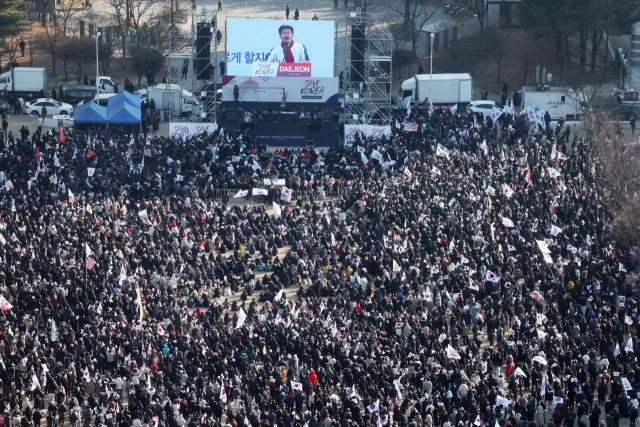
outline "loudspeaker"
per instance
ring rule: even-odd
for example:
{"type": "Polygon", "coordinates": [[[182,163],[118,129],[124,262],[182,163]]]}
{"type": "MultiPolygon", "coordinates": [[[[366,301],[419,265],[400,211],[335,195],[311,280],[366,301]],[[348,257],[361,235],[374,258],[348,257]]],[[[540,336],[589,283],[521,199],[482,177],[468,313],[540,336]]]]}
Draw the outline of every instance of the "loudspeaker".
{"type": "Polygon", "coordinates": [[[351,47],[351,59],[350,82],[361,82],[365,81],[365,64],[364,60],[365,42],[365,24],[352,24],[351,47]]]}
{"type": "Polygon", "coordinates": [[[211,60],[210,48],[210,44],[212,36],[212,27],[206,22],[197,23],[196,52],[196,57],[195,61],[196,71],[196,79],[201,80],[209,80],[211,77],[211,72],[212,68],[210,64],[211,60]]]}

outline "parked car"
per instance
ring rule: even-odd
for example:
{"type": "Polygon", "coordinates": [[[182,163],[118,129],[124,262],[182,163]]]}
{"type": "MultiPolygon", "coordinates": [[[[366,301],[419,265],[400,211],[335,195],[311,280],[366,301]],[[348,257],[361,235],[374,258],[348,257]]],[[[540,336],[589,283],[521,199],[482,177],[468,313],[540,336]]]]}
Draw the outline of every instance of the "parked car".
{"type": "Polygon", "coordinates": [[[626,121],[630,120],[631,116],[637,117],[640,110],[640,107],[632,105],[618,104],[609,110],[611,115],[614,120],[619,120],[626,121]]]}
{"type": "Polygon", "coordinates": [[[42,107],[46,107],[47,115],[72,115],[74,111],[74,107],[70,104],[60,102],[50,98],[40,98],[25,103],[25,113],[33,115],[37,115],[41,114],[42,107]]]}
{"type": "Polygon", "coordinates": [[[503,108],[498,107],[495,101],[485,100],[476,100],[474,101],[470,101],[466,108],[467,113],[471,115],[471,114],[476,113],[481,113],[485,116],[491,116],[492,110],[495,106],[501,109],[503,108]]]}

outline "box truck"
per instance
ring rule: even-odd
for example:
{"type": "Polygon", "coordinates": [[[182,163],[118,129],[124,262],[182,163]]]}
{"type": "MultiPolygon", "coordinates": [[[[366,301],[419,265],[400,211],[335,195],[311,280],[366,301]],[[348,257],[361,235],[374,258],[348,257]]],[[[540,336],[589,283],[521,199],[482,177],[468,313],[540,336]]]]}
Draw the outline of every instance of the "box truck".
{"type": "Polygon", "coordinates": [[[539,108],[550,114],[552,121],[560,118],[571,119],[576,119],[586,111],[590,110],[587,100],[581,92],[577,92],[570,88],[560,87],[536,86],[524,86],[522,92],[522,99],[521,108],[523,108],[534,105],[539,108]]]}
{"type": "Polygon", "coordinates": [[[46,91],[46,68],[35,68],[17,67],[8,72],[4,73],[0,75],[0,89],[3,93],[21,95],[32,97],[38,96],[40,91],[46,91]]]}
{"type": "Polygon", "coordinates": [[[153,86],[149,86],[146,91],[146,96],[149,101],[153,100],[157,109],[163,109],[175,112],[179,111],[181,116],[189,116],[194,113],[199,116],[201,115],[201,103],[195,99],[192,93],[185,90],[176,84],[158,84],[153,86]]]}
{"type": "MultiPolygon", "coordinates": [[[[473,87],[471,74],[467,73],[459,73],[455,74],[433,74],[433,99],[429,99],[434,105],[445,104],[454,104],[468,102],[472,100],[473,87]]],[[[425,98],[431,98],[431,75],[427,74],[419,74],[402,82],[398,100],[398,104],[405,107],[408,101],[416,102],[420,105],[424,103],[425,98]]]]}

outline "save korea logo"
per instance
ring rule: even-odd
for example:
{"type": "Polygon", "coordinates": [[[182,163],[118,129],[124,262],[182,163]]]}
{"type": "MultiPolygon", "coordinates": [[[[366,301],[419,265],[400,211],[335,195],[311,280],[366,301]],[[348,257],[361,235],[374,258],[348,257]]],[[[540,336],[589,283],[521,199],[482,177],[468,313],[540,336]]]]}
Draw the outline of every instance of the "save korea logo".
{"type": "Polygon", "coordinates": [[[275,64],[267,63],[258,63],[254,69],[254,75],[257,76],[275,76],[277,71],[277,68],[273,65],[275,64]]]}
{"type": "Polygon", "coordinates": [[[302,99],[322,99],[325,90],[324,86],[320,84],[320,80],[306,80],[305,85],[301,88],[300,93],[302,99]]]}
{"type": "Polygon", "coordinates": [[[360,133],[361,131],[358,126],[353,126],[355,127],[351,127],[347,128],[346,136],[345,137],[345,141],[355,141],[356,137],[356,135],[360,133]]]}
{"type": "Polygon", "coordinates": [[[372,128],[369,133],[369,137],[373,137],[375,139],[382,139],[382,138],[384,135],[384,129],[382,128],[372,128]]]}

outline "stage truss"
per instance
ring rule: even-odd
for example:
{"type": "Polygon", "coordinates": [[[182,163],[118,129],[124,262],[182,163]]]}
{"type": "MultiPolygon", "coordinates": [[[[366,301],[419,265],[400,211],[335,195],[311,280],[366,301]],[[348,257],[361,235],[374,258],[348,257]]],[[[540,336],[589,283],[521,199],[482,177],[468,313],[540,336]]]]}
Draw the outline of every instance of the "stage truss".
{"type": "Polygon", "coordinates": [[[168,72],[168,83],[180,86],[180,91],[172,91],[168,96],[167,104],[169,105],[168,112],[169,117],[165,121],[179,122],[212,123],[216,121],[218,80],[219,73],[218,54],[216,35],[219,25],[216,8],[208,9],[204,7],[191,9],[191,29],[187,31],[182,30],[177,26],[172,29],[169,34],[169,54],[167,58],[168,72]],[[210,52],[211,64],[214,68],[210,79],[205,80],[197,78],[196,65],[196,59],[198,55],[197,42],[197,24],[202,22],[208,23],[212,26],[211,35],[210,52]],[[190,111],[183,111],[180,98],[182,91],[197,92],[207,84],[213,84],[213,90],[202,94],[196,98],[201,104],[190,103],[190,111]],[[188,60],[188,71],[183,74],[183,64],[187,64],[188,60]],[[199,108],[201,113],[197,114],[199,108]]]}
{"type": "Polygon", "coordinates": [[[344,115],[346,124],[364,123],[361,117],[365,117],[365,123],[373,122],[386,125],[391,124],[391,107],[392,103],[391,86],[393,39],[392,35],[370,12],[348,12],[346,17],[345,64],[345,70],[350,73],[348,83],[345,75],[345,102],[344,115]],[[369,120],[372,115],[376,116],[374,120],[369,120]],[[359,32],[353,29],[360,28],[359,32]]]}

